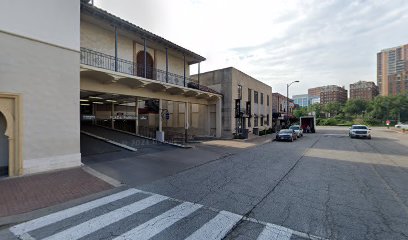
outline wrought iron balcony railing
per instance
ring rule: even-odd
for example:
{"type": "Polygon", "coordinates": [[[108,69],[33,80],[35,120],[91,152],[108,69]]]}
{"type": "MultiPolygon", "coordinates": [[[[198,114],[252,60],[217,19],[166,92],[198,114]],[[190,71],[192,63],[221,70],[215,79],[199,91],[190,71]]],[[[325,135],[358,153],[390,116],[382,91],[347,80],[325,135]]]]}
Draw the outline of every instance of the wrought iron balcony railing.
{"type": "Polygon", "coordinates": [[[220,93],[208,87],[199,84],[197,80],[192,78],[186,77],[172,73],[162,70],[149,67],[145,68],[144,64],[137,64],[134,62],[122,59],[109,55],[85,48],[81,48],[81,64],[87,65],[112,71],[123,73],[135,76],[143,77],[149,79],[165,83],[169,83],[194,89],[196,89],[207,92],[219,94],[220,93]]]}

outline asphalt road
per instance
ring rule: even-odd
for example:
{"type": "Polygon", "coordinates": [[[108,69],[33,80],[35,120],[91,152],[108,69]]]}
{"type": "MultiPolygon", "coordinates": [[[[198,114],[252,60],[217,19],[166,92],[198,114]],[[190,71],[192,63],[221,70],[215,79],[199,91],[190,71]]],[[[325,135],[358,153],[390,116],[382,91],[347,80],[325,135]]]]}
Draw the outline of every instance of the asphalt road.
{"type": "MultiPolygon", "coordinates": [[[[199,145],[194,149],[187,151],[189,155],[183,156],[183,151],[169,151],[163,152],[169,156],[176,153],[178,158],[194,156],[194,151],[204,154],[211,151],[213,159],[202,161],[198,164],[178,169],[167,176],[149,183],[132,182],[133,178],[127,178],[125,173],[119,174],[124,182],[138,189],[131,195],[105,202],[99,206],[92,204],[95,208],[70,217],[65,213],[57,213],[62,219],[33,229],[33,222],[14,231],[18,233],[28,233],[36,239],[52,236],[56,239],[64,239],[74,233],[82,239],[113,239],[119,236],[123,239],[127,237],[165,239],[217,239],[213,234],[218,234],[218,239],[305,239],[316,237],[327,239],[408,239],[408,136],[383,129],[372,129],[373,140],[351,139],[347,136],[347,128],[320,128],[316,134],[308,134],[293,143],[285,142],[273,142],[257,145],[227,141],[199,145]],[[132,202],[136,205],[128,209],[132,202]]],[[[79,209],[70,209],[73,213],[79,209]]]]}

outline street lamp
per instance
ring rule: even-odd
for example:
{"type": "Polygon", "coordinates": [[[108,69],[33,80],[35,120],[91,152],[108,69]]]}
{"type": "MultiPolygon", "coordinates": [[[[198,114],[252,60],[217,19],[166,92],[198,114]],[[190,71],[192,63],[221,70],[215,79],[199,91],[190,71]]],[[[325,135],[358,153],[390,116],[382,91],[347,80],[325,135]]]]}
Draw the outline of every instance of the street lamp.
{"type": "Polygon", "coordinates": [[[289,87],[294,83],[299,83],[298,79],[297,81],[294,81],[289,84],[287,84],[287,106],[286,110],[287,114],[286,118],[287,116],[286,122],[286,126],[288,125],[289,115],[289,87]]]}

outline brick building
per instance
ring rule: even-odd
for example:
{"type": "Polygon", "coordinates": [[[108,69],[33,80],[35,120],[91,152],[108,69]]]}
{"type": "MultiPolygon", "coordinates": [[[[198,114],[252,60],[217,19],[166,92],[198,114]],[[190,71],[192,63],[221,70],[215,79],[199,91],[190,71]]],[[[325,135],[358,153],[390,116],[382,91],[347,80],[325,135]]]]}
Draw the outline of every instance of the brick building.
{"type": "Polygon", "coordinates": [[[383,50],[377,54],[377,83],[379,91],[382,96],[394,96],[408,91],[408,44],[405,45],[383,50]]]}
{"type": "Polygon", "coordinates": [[[350,84],[350,99],[360,99],[364,100],[369,101],[373,100],[378,94],[378,89],[374,82],[360,81],[357,82],[352,84],[350,84]]]}
{"type": "Polygon", "coordinates": [[[347,100],[347,90],[343,87],[338,86],[334,85],[330,85],[321,87],[320,98],[320,103],[324,104],[329,103],[336,102],[341,103],[345,103],[347,100]]]}

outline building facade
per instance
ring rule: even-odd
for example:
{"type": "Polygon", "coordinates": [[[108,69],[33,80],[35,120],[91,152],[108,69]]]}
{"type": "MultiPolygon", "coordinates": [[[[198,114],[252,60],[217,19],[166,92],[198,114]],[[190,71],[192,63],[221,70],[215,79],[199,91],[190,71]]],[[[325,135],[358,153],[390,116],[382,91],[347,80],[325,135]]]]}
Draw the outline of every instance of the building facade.
{"type": "Polygon", "coordinates": [[[202,56],[171,42],[92,5],[85,1],[41,0],[39,1],[10,1],[0,9],[0,66],[8,66],[0,68],[0,175],[14,176],[77,166],[81,166],[81,133],[92,128],[108,128],[168,142],[181,138],[185,140],[202,136],[221,137],[221,116],[222,94],[197,82],[189,76],[189,66],[205,60],[202,56]]]}
{"type": "Polygon", "coordinates": [[[347,101],[348,97],[348,91],[343,87],[338,86],[334,85],[330,85],[321,87],[320,98],[320,103],[322,104],[333,103],[335,102],[344,104],[347,101]]]}
{"type": "Polygon", "coordinates": [[[293,112],[295,105],[294,101],[279,93],[272,93],[272,101],[273,123],[273,127],[275,130],[279,129],[286,124],[287,121],[293,118],[293,112]],[[289,106],[289,111],[287,111],[287,106],[289,106]]]}
{"type": "Polygon", "coordinates": [[[189,66],[205,60],[205,58],[195,53],[141,28],[90,4],[82,3],[81,8],[81,115],[84,128],[88,128],[90,124],[130,132],[140,136],[154,138],[160,141],[174,142],[191,140],[197,137],[221,137],[221,94],[190,77],[189,66]]]}
{"type": "MultiPolygon", "coordinates": [[[[271,128],[272,116],[272,88],[250,76],[234,68],[230,67],[229,68],[221,69],[200,74],[199,82],[218,91],[223,95],[222,116],[222,138],[232,138],[236,134],[240,134],[246,130],[250,133],[255,134],[262,130],[271,128]]],[[[198,75],[193,77],[198,79],[198,75]]]]}
{"type": "Polygon", "coordinates": [[[300,107],[308,107],[310,105],[310,101],[309,96],[308,94],[303,94],[301,95],[293,95],[292,98],[295,104],[296,104],[300,107]]]}
{"type": "Polygon", "coordinates": [[[350,84],[350,99],[354,100],[355,99],[359,99],[367,101],[370,101],[374,99],[378,94],[378,89],[374,82],[360,81],[357,82],[352,84],[350,84]]]}
{"type": "Polygon", "coordinates": [[[0,67],[0,140],[0,175],[15,176],[66,167],[80,166],[81,162],[80,146],[79,97],[80,82],[79,78],[80,70],[79,66],[80,52],[80,1],[50,0],[41,0],[39,1],[9,1],[0,8],[0,67]]]}
{"type": "Polygon", "coordinates": [[[320,97],[320,93],[321,93],[323,87],[314,87],[316,88],[312,88],[308,89],[308,95],[311,97],[320,97]]]}
{"type": "Polygon", "coordinates": [[[382,96],[394,96],[403,93],[408,92],[408,44],[400,46],[383,50],[377,54],[377,83],[379,91],[382,96]]]}

